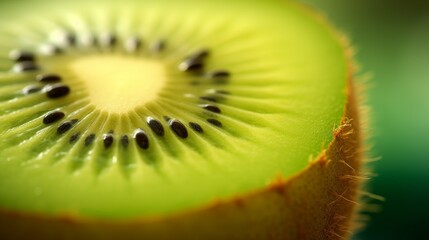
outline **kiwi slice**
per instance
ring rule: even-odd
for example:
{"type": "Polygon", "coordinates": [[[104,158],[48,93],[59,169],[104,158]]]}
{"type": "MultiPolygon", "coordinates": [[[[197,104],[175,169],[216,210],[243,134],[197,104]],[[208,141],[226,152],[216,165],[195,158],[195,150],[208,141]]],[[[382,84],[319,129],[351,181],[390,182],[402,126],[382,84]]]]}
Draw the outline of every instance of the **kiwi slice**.
{"type": "Polygon", "coordinates": [[[38,6],[10,5],[0,28],[0,221],[1,234],[10,238],[20,236],[21,231],[45,239],[71,238],[168,239],[330,239],[348,237],[355,210],[360,172],[360,129],[348,47],[328,24],[310,10],[292,1],[271,0],[219,1],[164,0],[120,3],[101,1],[94,4],[41,2],[38,6]]]}

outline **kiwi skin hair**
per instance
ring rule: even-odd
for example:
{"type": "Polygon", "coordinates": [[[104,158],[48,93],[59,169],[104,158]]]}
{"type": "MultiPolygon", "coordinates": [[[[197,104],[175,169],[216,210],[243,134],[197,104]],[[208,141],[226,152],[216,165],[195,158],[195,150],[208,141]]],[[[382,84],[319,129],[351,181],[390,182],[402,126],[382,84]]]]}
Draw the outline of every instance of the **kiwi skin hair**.
{"type": "MultiPolygon", "coordinates": [[[[332,128],[332,140],[314,156],[309,156],[310,160],[306,166],[292,175],[285,176],[280,173],[263,187],[225,198],[214,199],[209,203],[172,213],[119,219],[98,218],[66,213],[54,215],[12,210],[0,206],[0,239],[72,239],[222,239],[349,239],[357,224],[359,201],[362,182],[362,164],[365,152],[362,143],[364,133],[361,106],[360,89],[354,80],[354,67],[351,48],[346,40],[329,27],[337,41],[342,45],[344,57],[347,61],[346,95],[346,99],[341,121],[332,128]]],[[[324,25],[328,25],[324,19],[312,10],[299,6],[304,13],[324,25]]]]}

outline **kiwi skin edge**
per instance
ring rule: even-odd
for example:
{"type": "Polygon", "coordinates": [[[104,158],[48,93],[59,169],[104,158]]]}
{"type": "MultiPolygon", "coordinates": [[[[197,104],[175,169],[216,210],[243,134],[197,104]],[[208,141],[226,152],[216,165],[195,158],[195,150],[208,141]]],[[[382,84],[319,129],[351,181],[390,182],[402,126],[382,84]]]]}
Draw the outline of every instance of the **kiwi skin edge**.
{"type": "Polygon", "coordinates": [[[264,188],[250,193],[229,199],[216,201],[207,206],[174,215],[118,221],[111,221],[96,219],[89,219],[73,215],[44,216],[13,212],[0,209],[0,235],[2,239],[37,239],[184,239],[339,239],[348,239],[354,227],[362,178],[362,160],[364,156],[362,120],[359,88],[353,80],[353,67],[350,48],[344,43],[349,66],[349,76],[347,88],[347,102],[340,126],[333,130],[334,139],[325,150],[320,153],[318,157],[311,161],[305,169],[291,177],[285,178],[281,176],[264,188]]]}

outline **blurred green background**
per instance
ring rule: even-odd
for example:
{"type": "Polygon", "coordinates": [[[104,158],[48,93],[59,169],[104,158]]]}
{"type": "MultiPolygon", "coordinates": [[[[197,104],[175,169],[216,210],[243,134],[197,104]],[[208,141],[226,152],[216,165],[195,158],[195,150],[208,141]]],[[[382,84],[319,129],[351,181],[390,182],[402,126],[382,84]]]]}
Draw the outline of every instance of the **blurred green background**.
{"type": "Polygon", "coordinates": [[[354,239],[429,239],[428,221],[429,217],[429,29],[429,1],[415,0],[402,1],[380,0],[302,0],[322,11],[338,28],[349,36],[357,50],[357,59],[361,66],[360,76],[369,73],[372,77],[369,83],[368,102],[372,109],[370,122],[372,137],[368,142],[373,146],[371,156],[381,156],[382,159],[370,164],[376,174],[369,183],[368,191],[385,197],[386,201],[371,201],[380,206],[378,212],[367,213],[371,219],[364,230],[357,235],[354,239]]]}

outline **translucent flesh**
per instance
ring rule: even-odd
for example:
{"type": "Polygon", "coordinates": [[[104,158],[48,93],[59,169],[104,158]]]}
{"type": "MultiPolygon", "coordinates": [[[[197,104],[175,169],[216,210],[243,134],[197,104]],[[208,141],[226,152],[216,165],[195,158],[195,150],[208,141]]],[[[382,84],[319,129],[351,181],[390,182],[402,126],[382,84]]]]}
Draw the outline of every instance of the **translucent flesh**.
{"type": "MultiPolygon", "coordinates": [[[[262,188],[279,176],[290,176],[300,171],[331,142],[333,129],[339,124],[344,112],[347,72],[344,51],[335,33],[322,21],[295,3],[286,1],[190,1],[166,1],[140,1],[135,3],[106,6],[106,2],[94,3],[93,8],[77,4],[62,8],[66,14],[55,14],[56,3],[41,4],[40,9],[49,13],[6,21],[0,28],[0,32],[4,32],[0,47],[0,209],[50,214],[66,214],[115,219],[168,214],[202,206],[216,201],[262,188]],[[31,75],[10,73],[11,64],[7,57],[10,50],[19,47],[33,48],[59,27],[69,28],[79,33],[103,33],[114,30],[119,37],[141,35],[145,45],[163,38],[168,46],[161,56],[149,56],[168,66],[167,81],[154,101],[137,108],[137,114],[125,115],[106,112],[91,103],[91,98],[84,86],[65,99],[46,102],[43,93],[15,98],[15,94],[32,79],[31,75]],[[207,86],[189,86],[189,76],[178,72],[177,66],[184,57],[201,48],[208,48],[211,52],[206,68],[210,70],[227,69],[232,73],[230,82],[220,88],[232,93],[225,101],[218,104],[223,113],[215,116],[224,125],[221,129],[204,121],[209,115],[198,110],[198,100],[189,99],[189,95],[203,91],[207,86]],[[69,144],[70,134],[60,138],[56,136],[56,125],[46,126],[40,123],[45,112],[60,107],[69,112],[76,112],[76,117],[84,119],[76,128],[99,133],[94,146],[88,150],[82,143],[83,139],[73,145],[69,144]],[[159,119],[168,114],[187,122],[198,122],[204,129],[203,135],[188,128],[189,138],[181,139],[168,130],[162,138],[154,135],[147,126],[145,116],[153,116],[159,119]],[[141,127],[148,133],[151,148],[142,151],[131,139],[128,150],[121,150],[118,140],[110,151],[106,151],[101,140],[102,134],[114,128],[116,132],[130,133],[135,127],[141,127]]],[[[65,59],[54,62],[42,59],[49,66],[55,67],[65,59]]],[[[32,15],[21,6],[21,14],[32,15]]],[[[143,52],[141,58],[146,59],[149,53],[143,52]]],[[[110,57],[114,53],[103,53],[110,57]]],[[[78,58],[74,55],[64,58],[78,58]]]]}
{"type": "Polygon", "coordinates": [[[69,64],[72,72],[75,72],[77,78],[84,82],[89,93],[91,101],[97,108],[103,111],[120,114],[129,112],[139,105],[147,103],[155,99],[159,91],[165,83],[165,75],[163,65],[155,61],[148,61],[143,59],[133,58],[126,56],[101,56],[78,57],[74,62],[69,64]]]}

